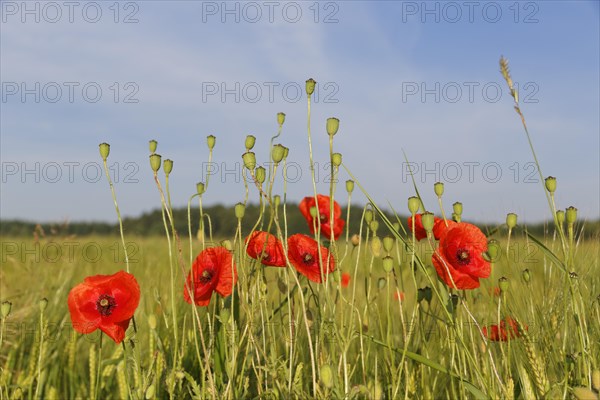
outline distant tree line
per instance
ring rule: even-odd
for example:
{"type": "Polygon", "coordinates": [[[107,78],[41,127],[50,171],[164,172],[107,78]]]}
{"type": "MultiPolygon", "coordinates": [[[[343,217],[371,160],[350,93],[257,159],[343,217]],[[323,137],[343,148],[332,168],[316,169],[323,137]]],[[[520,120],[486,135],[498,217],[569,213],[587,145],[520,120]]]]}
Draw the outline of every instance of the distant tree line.
{"type": "MultiPolygon", "coordinates": [[[[96,222],[40,223],[18,220],[0,220],[0,235],[11,237],[44,236],[58,236],[119,235],[118,224],[96,222]]],[[[203,213],[209,216],[205,220],[205,231],[208,236],[209,220],[212,227],[212,233],[215,238],[228,238],[233,236],[237,228],[237,222],[233,206],[216,205],[203,208],[203,213]]],[[[126,235],[137,236],[152,236],[163,235],[165,231],[163,220],[162,211],[158,209],[134,218],[124,218],[123,224],[126,235]]],[[[301,233],[310,234],[306,221],[299,211],[297,205],[289,203],[286,208],[286,215],[288,234],[301,233]]],[[[259,205],[249,204],[246,208],[244,217],[242,221],[242,233],[246,234],[252,229],[259,217],[259,205]]],[[[187,208],[173,209],[173,215],[176,229],[182,237],[187,237],[188,230],[187,215],[187,208]]],[[[527,226],[527,230],[538,237],[553,235],[552,223],[548,222],[527,226]]],[[[350,234],[358,233],[363,207],[352,206],[350,216],[350,234]]],[[[584,238],[600,238],[600,220],[596,221],[586,221],[583,232],[584,238]]],[[[198,231],[200,214],[197,206],[191,212],[191,228],[194,237],[198,231]]],[[[498,230],[502,233],[506,232],[506,228],[500,224],[480,224],[474,223],[488,233],[498,230]]],[[[264,230],[268,225],[270,216],[268,208],[262,220],[264,230]]],[[[377,235],[385,236],[389,233],[382,221],[377,235]]],[[[391,212],[386,212],[387,217],[392,221],[397,221],[396,216],[391,212]]],[[[402,214],[399,218],[405,229],[407,216],[402,214]]],[[[281,204],[278,210],[280,221],[283,221],[283,208],[281,204]]],[[[343,207],[342,217],[346,220],[347,208],[343,207]]],[[[581,221],[577,227],[581,230],[581,221]]]]}

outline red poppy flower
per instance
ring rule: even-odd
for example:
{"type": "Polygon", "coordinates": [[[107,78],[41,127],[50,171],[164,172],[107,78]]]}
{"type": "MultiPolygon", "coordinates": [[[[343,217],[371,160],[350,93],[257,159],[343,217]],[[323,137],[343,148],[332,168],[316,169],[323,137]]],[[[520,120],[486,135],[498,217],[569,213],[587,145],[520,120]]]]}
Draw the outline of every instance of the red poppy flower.
{"type": "Polygon", "coordinates": [[[341,274],[341,284],[342,288],[345,288],[349,285],[351,278],[350,274],[346,272],[345,272],[341,274]]]}
{"type": "Polygon", "coordinates": [[[261,261],[262,265],[281,267],[286,267],[286,262],[283,247],[280,241],[273,235],[269,233],[261,231],[255,231],[246,239],[247,247],[247,254],[254,259],[261,261]]]}
{"type": "Polygon", "coordinates": [[[450,287],[454,287],[458,289],[474,289],[480,286],[479,278],[485,278],[489,277],[491,270],[490,263],[483,258],[483,253],[487,251],[487,239],[480,229],[471,224],[465,223],[460,223],[447,230],[444,235],[440,238],[439,248],[432,257],[433,264],[440,278],[450,287]]]}
{"type": "Polygon", "coordinates": [[[318,283],[322,283],[320,264],[322,265],[324,277],[335,269],[335,261],[333,257],[325,246],[320,246],[321,262],[319,262],[319,244],[311,237],[301,234],[296,234],[288,237],[288,256],[290,261],[297,271],[304,275],[310,280],[318,283]]]}
{"type": "Polygon", "coordinates": [[[393,295],[395,300],[400,301],[404,301],[405,296],[404,292],[401,292],[397,290],[395,290],[393,295]]]}
{"type": "Polygon", "coordinates": [[[140,297],[140,288],[134,276],[124,271],[120,271],[112,275],[98,275],[86,277],[82,283],[72,288],[68,296],[68,305],[73,326],[76,331],[85,334],[92,333],[98,328],[119,344],[123,340],[130,321],[139,303],[140,297]]]}
{"type": "Polygon", "coordinates": [[[441,218],[434,218],[434,222],[433,233],[435,239],[438,240],[445,234],[447,230],[452,228],[456,226],[458,223],[452,220],[445,220],[441,218]]]}
{"type": "MultiPolygon", "coordinates": [[[[330,202],[330,197],[318,194],[317,197],[318,207],[317,207],[320,220],[321,235],[327,239],[331,238],[332,231],[335,240],[342,234],[345,221],[341,217],[342,210],[336,201],[333,202],[333,221],[330,220],[331,215],[330,202]]],[[[300,212],[302,213],[308,224],[311,233],[314,234],[317,223],[312,216],[310,212],[311,208],[316,207],[315,203],[315,199],[312,195],[304,198],[299,205],[300,212]]]]}
{"type": "Polygon", "coordinates": [[[237,280],[237,269],[231,253],[223,247],[216,247],[203,250],[196,258],[188,275],[184,289],[184,298],[186,302],[191,304],[190,292],[194,293],[194,303],[199,306],[205,306],[209,305],[213,291],[217,291],[221,296],[225,297],[230,295],[237,280]]]}
{"type": "Polygon", "coordinates": [[[501,321],[499,325],[492,325],[488,327],[483,327],[482,330],[483,334],[491,341],[508,341],[509,338],[512,339],[522,336],[519,330],[519,325],[512,317],[508,317],[501,321]]]}

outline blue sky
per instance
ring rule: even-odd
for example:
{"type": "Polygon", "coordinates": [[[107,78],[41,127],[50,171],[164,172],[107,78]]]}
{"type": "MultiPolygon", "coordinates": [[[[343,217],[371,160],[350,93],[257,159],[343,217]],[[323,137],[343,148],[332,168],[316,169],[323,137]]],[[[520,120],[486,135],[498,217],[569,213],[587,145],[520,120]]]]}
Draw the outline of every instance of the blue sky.
{"type": "MultiPolygon", "coordinates": [[[[280,142],[291,148],[294,178],[288,187],[288,198],[295,201],[313,192],[308,167],[305,98],[297,93],[309,76],[320,82],[312,116],[314,155],[321,171],[317,188],[327,193],[326,170],[328,147],[324,120],[332,115],[342,120],[334,145],[352,172],[379,203],[405,211],[407,198],[414,194],[401,151],[419,168],[415,178],[429,208],[436,211],[432,185],[439,180],[446,183],[445,206],[461,200],[466,220],[500,222],[508,212],[517,212],[521,221],[536,222],[550,216],[522,127],[499,71],[498,60],[502,54],[509,59],[513,78],[519,85],[522,106],[544,174],[558,177],[557,206],[577,206],[582,217],[593,219],[600,217],[599,8],[596,1],[460,2],[343,1],[337,2],[232,2],[168,1],[114,2],[75,2],[71,9],[62,2],[1,2],[0,50],[2,91],[0,124],[2,175],[0,217],[37,221],[78,220],[116,220],[108,184],[99,174],[98,143],[111,143],[110,163],[122,214],[133,217],[161,205],[148,163],[148,139],[158,139],[160,155],[175,160],[171,186],[174,204],[182,207],[205,175],[208,152],[204,139],[211,133],[218,137],[213,159],[219,169],[211,178],[204,204],[235,204],[245,196],[239,167],[246,134],[255,134],[258,162],[268,161],[268,141],[277,131],[276,114],[281,111],[288,114],[280,142]]],[[[342,184],[336,193],[341,203],[347,202],[342,184]]],[[[352,202],[364,204],[365,197],[356,192],[352,202]]]]}

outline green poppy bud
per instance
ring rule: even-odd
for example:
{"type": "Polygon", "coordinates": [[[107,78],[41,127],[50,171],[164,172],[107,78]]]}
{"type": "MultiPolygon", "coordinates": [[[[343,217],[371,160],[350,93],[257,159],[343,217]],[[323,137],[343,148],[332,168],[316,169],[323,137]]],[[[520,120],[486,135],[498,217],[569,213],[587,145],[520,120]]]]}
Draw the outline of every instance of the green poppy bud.
{"type": "Polygon", "coordinates": [[[282,112],[279,112],[277,115],[277,117],[278,125],[281,126],[284,124],[285,120],[286,114],[282,112]]]}
{"type": "Polygon", "coordinates": [[[264,182],[266,178],[266,171],[264,167],[260,166],[261,167],[256,168],[255,173],[256,180],[261,184],[264,183],[264,182]]]}
{"type": "Polygon", "coordinates": [[[385,288],[386,284],[386,279],[384,278],[379,278],[377,283],[378,289],[382,290],[381,289],[385,288]]]}
{"type": "Polygon", "coordinates": [[[47,307],[48,303],[48,300],[45,298],[41,298],[43,299],[39,300],[39,307],[41,312],[43,313],[47,307]]]}
{"type": "Polygon", "coordinates": [[[335,167],[339,167],[341,165],[342,161],[342,155],[339,153],[333,153],[331,158],[332,162],[335,167]]]}
{"type": "Polygon", "coordinates": [[[99,151],[103,161],[106,161],[109,155],[110,151],[110,145],[107,143],[101,143],[99,146],[99,151]]]}
{"type": "Polygon", "coordinates": [[[0,311],[2,319],[6,318],[10,313],[11,312],[12,304],[12,303],[8,301],[5,301],[1,303],[0,311]]]}
{"type": "Polygon", "coordinates": [[[509,229],[513,229],[517,224],[517,214],[513,213],[508,213],[506,217],[506,225],[507,225],[509,229]]]}
{"type": "Polygon", "coordinates": [[[281,162],[284,157],[285,152],[285,148],[281,144],[277,144],[272,147],[272,152],[271,157],[272,155],[272,160],[277,164],[281,162]]]}
{"type": "Polygon", "coordinates": [[[202,195],[205,191],[205,184],[202,182],[198,182],[196,185],[197,193],[198,195],[202,195]]]}
{"type": "Polygon", "coordinates": [[[562,225],[564,223],[565,219],[565,212],[562,210],[558,210],[556,213],[556,215],[558,223],[562,225]]]}
{"type": "Polygon", "coordinates": [[[387,236],[383,238],[383,247],[386,252],[389,253],[392,251],[395,241],[395,239],[394,238],[390,236],[387,236]]]}
{"type": "Polygon", "coordinates": [[[381,254],[381,249],[382,245],[381,241],[379,237],[374,237],[371,241],[371,250],[374,256],[379,257],[381,254]]]}
{"type": "Polygon", "coordinates": [[[334,375],[333,377],[334,372],[332,368],[328,365],[326,364],[321,367],[320,374],[320,378],[321,382],[325,387],[330,389],[333,387],[334,383],[334,375]]]}
{"type": "Polygon", "coordinates": [[[238,219],[242,219],[244,217],[245,211],[245,205],[242,203],[237,203],[234,208],[236,218],[238,219]]]}
{"type": "Polygon", "coordinates": [[[507,278],[505,277],[501,277],[498,281],[499,287],[502,293],[503,292],[507,292],[509,288],[509,282],[507,278]]]}
{"type": "Polygon", "coordinates": [[[369,209],[365,211],[364,218],[365,221],[368,225],[373,219],[373,211],[369,209]]]}
{"type": "Polygon", "coordinates": [[[495,239],[491,239],[488,243],[487,250],[487,256],[489,257],[489,261],[494,262],[498,260],[501,253],[500,243],[496,240],[495,239]]]}
{"type": "Polygon", "coordinates": [[[394,230],[394,231],[399,232],[400,232],[400,223],[398,222],[394,222],[393,221],[392,226],[394,230]]]}
{"type": "Polygon", "coordinates": [[[441,182],[436,182],[434,185],[434,191],[437,197],[442,197],[444,190],[444,184],[441,182]]]}
{"type": "Polygon", "coordinates": [[[247,152],[242,155],[244,166],[249,170],[253,170],[256,166],[256,158],[254,153],[252,152],[247,152]]]}
{"type": "Polygon", "coordinates": [[[434,214],[429,212],[426,212],[422,214],[422,216],[421,221],[424,229],[428,232],[432,232],[434,224],[434,214]]]}
{"type": "Polygon", "coordinates": [[[233,251],[233,247],[232,243],[229,239],[225,239],[220,242],[221,246],[228,250],[229,252],[233,251]]]}
{"type": "Polygon", "coordinates": [[[289,152],[289,148],[284,146],[284,153],[283,158],[286,159],[287,159],[289,152]]]}
{"type": "Polygon", "coordinates": [[[151,169],[155,172],[156,172],[160,169],[161,163],[161,157],[159,154],[153,153],[155,154],[151,154],[149,158],[150,160],[151,169]]]}
{"type": "Polygon", "coordinates": [[[352,180],[347,180],[346,183],[346,189],[348,193],[352,193],[354,189],[355,182],[352,180]]]}
{"type": "Polygon", "coordinates": [[[209,150],[212,150],[214,147],[216,142],[216,138],[214,135],[210,135],[208,136],[207,137],[207,143],[209,150]]]}
{"type": "Polygon", "coordinates": [[[409,211],[413,217],[416,213],[417,213],[420,207],[420,201],[418,197],[412,196],[408,198],[408,207],[409,211]]]}
{"type": "Polygon", "coordinates": [[[383,258],[382,262],[383,268],[386,273],[390,273],[393,269],[393,267],[394,261],[392,257],[387,256],[383,258]]]}
{"type": "Polygon", "coordinates": [[[317,207],[314,206],[310,208],[309,211],[310,214],[313,219],[317,218],[319,213],[317,207]]]}
{"type": "Polygon", "coordinates": [[[339,119],[335,118],[331,117],[333,118],[328,118],[326,122],[326,130],[329,136],[334,136],[337,132],[339,128],[339,119]]]}
{"type": "Polygon", "coordinates": [[[274,200],[274,204],[276,208],[279,207],[279,206],[281,202],[281,197],[279,195],[275,195],[273,199],[274,200]]]}
{"type": "Polygon", "coordinates": [[[577,218],[577,208],[576,208],[572,206],[566,209],[566,218],[567,224],[574,224],[577,218]]]}
{"type": "Polygon", "coordinates": [[[157,141],[155,140],[150,140],[149,143],[149,149],[151,154],[154,154],[156,152],[157,146],[157,141]]]}
{"type": "Polygon", "coordinates": [[[308,96],[309,97],[312,95],[315,89],[315,86],[317,82],[313,79],[311,78],[306,81],[305,89],[308,96]]]}
{"type": "Polygon", "coordinates": [[[173,161],[169,159],[167,159],[163,161],[163,169],[166,175],[168,176],[171,172],[173,168],[173,161]]]}
{"type": "Polygon", "coordinates": [[[369,226],[372,231],[375,236],[377,231],[377,230],[379,226],[379,222],[375,220],[374,220],[370,222],[369,226]]]}
{"type": "Polygon", "coordinates": [[[248,135],[245,140],[245,146],[247,150],[248,151],[249,151],[254,147],[256,140],[255,136],[251,135],[248,135]]]}
{"type": "Polygon", "coordinates": [[[460,217],[462,215],[463,211],[463,206],[461,202],[455,202],[453,205],[453,210],[455,214],[460,217]]]}
{"type": "Polygon", "coordinates": [[[529,283],[531,278],[531,277],[529,269],[524,269],[522,272],[522,279],[527,283],[529,283]]]}
{"type": "Polygon", "coordinates": [[[552,195],[556,190],[556,178],[551,176],[550,176],[545,179],[545,186],[549,193],[550,192],[552,195]]]}

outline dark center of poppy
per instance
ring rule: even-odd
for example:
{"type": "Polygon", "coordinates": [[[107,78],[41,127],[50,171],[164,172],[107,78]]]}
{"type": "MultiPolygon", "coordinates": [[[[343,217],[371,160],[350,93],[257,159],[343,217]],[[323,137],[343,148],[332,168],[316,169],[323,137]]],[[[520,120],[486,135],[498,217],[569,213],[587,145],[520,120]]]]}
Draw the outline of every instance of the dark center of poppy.
{"type": "Polygon", "coordinates": [[[468,250],[468,249],[461,248],[457,250],[456,257],[457,260],[460,265],[466,265],[470,263],[470,254],[468,250]]]}
{"type": "Polygon", "coordinates": [[[321,221],[325,221],[327,218],[328,217],[324,214],[320,214],[320,219],[321,221]]]}
{"type": "Polygon", "coordinates": [[[116,306],[115,298],[107,294],[102,294],[98,299],[96,303],[96,307],[98,312],[103,316],[107,316],[111,315],[113,310],[116,306]]]}
{"type": "Polygon", "coordinates": [[[313,256],[311,254],[307,253],[303,255],[303,262],[306,264],[311,264],[313,260],[313,256]]]}
{"type": "Polygon", "coordinates": [[[213,274],[213,272],[209,270],[204,270],[201,275],[199,279],[199,282],[202,284],[206,284],[210,282],[212,278],[213,274]]]}

